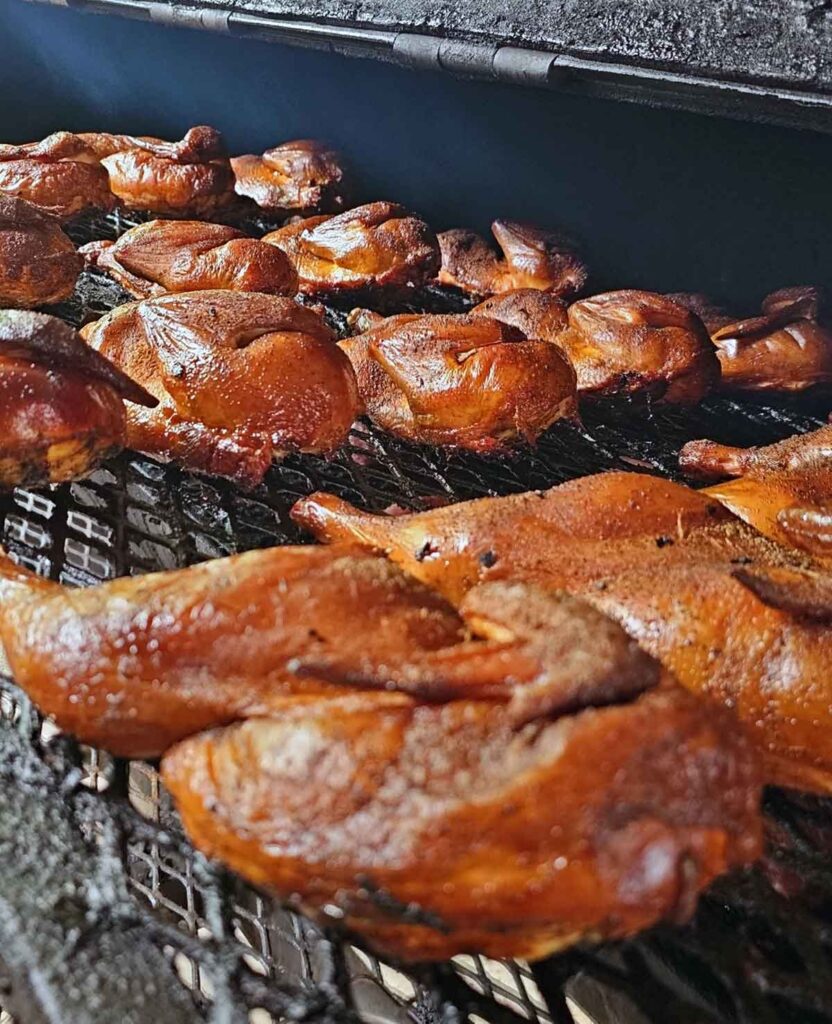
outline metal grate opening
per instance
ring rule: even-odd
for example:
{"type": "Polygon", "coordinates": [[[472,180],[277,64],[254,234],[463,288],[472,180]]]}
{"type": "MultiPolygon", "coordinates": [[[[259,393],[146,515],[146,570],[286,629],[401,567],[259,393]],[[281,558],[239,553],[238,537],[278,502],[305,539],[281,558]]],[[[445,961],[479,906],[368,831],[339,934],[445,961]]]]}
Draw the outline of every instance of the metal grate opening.
{"type": "MultiPolygon", "coordinates": [[[[114,835],[125,890],[120,898],[141,937],[159,949],[191,995],[194,1019],[240,1021],[361,1019],[369,1024],[450,1024],[467,1019],[472,1024],[644,1024],[720,1022],[746,1024],[832,1022],[832,818],[828,802],[773,792],[768,796],[769,853],[762,866],[719,882],[703,900],[693,923],[684,928],[659,927],[633,941],[570,951],[534,966],[465,955],[446,965],[401,970],[320,929],[207,862],[189,847],[153,764],[115,760],[102,752],[77,747],[40,719],[9,681],[0,692],[1,738],[40,780],[31,799],[55,800],[70,827],[88,834],[114,835]],[[80,784],[69,798],[67,778],[80,784]]],[[[358,423],[348,444],[332,459],[294,455],[272,469],[261,486],[246,495],[227,482],[193,475],[135,453],[124,453],[83,481],[39,491],[20,489],[0,496],[0,541],[23,564],[55,579],[80,587],[125,574],[172,568],[249,549],[304,540],[287,516],[293,501],[315,489],[328,489],[369,508],[426,508],[439,502],[546,487],[572,477],[609,468],[642,469],[674,476],[678,447],[700,435],[740,444],[768,442],[819,424],[829,408],[822,398],[760,402],[716,398],[689,412],[636,402],[586,408],[582,428],[557,424],[534,449],[496,460],[405,444],[358,423]]],[[[52,310],[76,326],[95,318],[127,298],[118,286],[97,273],[84,272],[73,299],[52,310]]],[[[138,220],[112,215],[78,222],[70,229],[76,242],[117,235],[138,220]]],[[[14,964],[0,972],[0,1000],[22,1023],[39,1018],[17,986],[14,964]]],[[[457,297],[429,290],[413,298],[426,309],[452,308],[457,297]]],[[[156,1013],[137,1014],[126,1000],[105,1019],[157,1021],[156,1013]]],[[[66,979],[86,965],[66,954],[66,979]]],[[[44,837],[26,822],[35,845],[44,837]]]]}

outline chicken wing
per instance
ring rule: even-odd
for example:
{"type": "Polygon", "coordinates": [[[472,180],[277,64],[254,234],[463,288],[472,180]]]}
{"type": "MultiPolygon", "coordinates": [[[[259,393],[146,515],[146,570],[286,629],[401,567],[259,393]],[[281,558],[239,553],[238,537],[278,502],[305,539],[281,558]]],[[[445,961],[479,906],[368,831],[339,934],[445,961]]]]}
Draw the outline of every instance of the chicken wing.
{"type": "Polygon", "coordinates": [[[160,402],[152,411],[130,409],[128,416],[128,445],[138,450],[171,458],[192,469],[232,478],[248,488],[259,483],[275,456],[296,450],[322,452],[334,450],[344,441],[360,409],[355,376],[346,357],[338,348],[319,314],[284,298],[257,293],[226,291],[201,291],[161,297],[121,306],[84,331],[91,345],[144,385],[160,402]]]}
{"type": "Polygon", "coordinates": [[[82,262],[69,238],[61,231],[58,221],[24,200],[4,196],[0,192],[0,306],[16,308],[30,308],[58,302],[72,295],[82,262]]]}
{"type": "Polygon", "coordinates": [[[712,336],[722,368],[722,389],[730,391],[767,391],[800,392],[819,385],[832,383],[832,331],[819,317],[819,290],[809,287],[788,288],[773,293],[764,300],[761,315],[725,324],[713,331],[712,336]]]}
{"type": "Polygon", "coordinates": [[[483,237],[467,229],[454,229],[440,233],[441,264],[438,279],[441,284],[450,285],[474,295],[483,296],[519,289],[534,289],[552,292],[565,298],[574,297],[584,286],[588,276],[587,268],[577,251],[574,242],[561,232],[546,231],[534,225],[506,220],[495,220],[490,227],[502,254],[501,258],[483,237]]]}
{"type": "Polygon", "coordinates": [[[304,656],[324,657],[331,648],[380,660],[404,650],[414,653],[459,642],[462,625],[452,606],[383,560],[347,546],[328,548],[308,546],[295,548],[279,547],[213,561],[186,569],[118,580],[77,591],[37,577],[0,555],[0,635],[14,679],[46,714],[79,739],[126,757],[158,756],[173,742],[208,727],[275,710],[288,695],[313,695],[341,689],[291,669],[304,656]]]}
{"type": "MultiPolygon", "coordinates": [[[[258,719],[188,739],[167,754],[161,770],[194,844],[258,885],[266,886],[320,920],[347,928],[383,956],[409,961],[443,960],[460,952],[537,959],[580,940],[625,937],[662,919],[686,920],[699,894],[717,875],[760,855],[759,773],[747,745],[726,714],[709,712],[677,690],[653,690],[640,697],[518,727],[500,706],[467,700],[438,706],[373,706],[364,702],[323,700],[287,707],[274,717],[258,719]]],[[[591,658],[591,634],[581,650],[591,658]]]]}
{"type": "Polygon", "coordinates": [[[832,700],[828,667],[832,662],[832,584],[820,561],[768,539],[724,510],[714,496],[640,474],[612,473],[576,480],[544,492],[475,501],[409,516],[372,516],[327,496],[315,495],[296,504],[293,516],[323,540],[351,540],[385,553],[402,568],[457,602],[474,585],[489,580],[524,579],[579,595],[615,619],[688,688],[714,702],[730,706],[750,724],[765,761],[768,781],[832,793],[832,700]]]}
{"type": "Polygon", "coordinates": [[[282,249],[293,263],[298,273],[301,292],[312,295],[351,292],[361,289],[404,288],[427,283],[435,276],[439,266],[439,249],[437,239],[430,227],[398,205],[386,202],[375,202],[332,216],[312,217],[283,227],[264,236],[263,240],[282,249]]]}
{"type": "Polygon", "coordinates": [[[352,188],[341,154],[321,142],[313,140],[297,140],[284,143],[266,151],[261,155],[244,155],[231,160],[236,180],[235,189],[238,195],[251,199],[268,214],[291,214],[309,216],[314,214],[333,213],[343,210],[352,188]]]}
{"type": "Polygon", "coordinates": [[[0,309],[0,486],[34,485],[71,479],[85,474],[111,452],[125,443],[125,413],[122,400],[152,406],[155,399],[81,341],[76,332],[61,320],[44,314],[0,309]]]}
{"type": "Polygon", "coordinates": [[[80,142],[79,137],[65,132],[53,134],[40,142],[21,145],[0,145],[0,194],[29,201],[40,209],[64,222],[91,209],[111,210],[117,201],[110,188],[107,172],[101,165],[94,151],[80,142]]]}
{"type": "Polygon", "coordinates": [[[601,294],[575,303],[568,308],[568,328],[558,335],[557,343],[566,353],[576,370],[579,391],[586,396],[630,395],[640,393],[652,395],[666,403],[695,404],[718,384],[720,370],[715,351],[700,320],[688,310],[662,295],[632,289],[601,294]]]}
{"type": "Polygon", "coordinates": [[[175,221],[153,220],[130,229],[115,242],[105,240],[88,243],[80,251],[88,264],[107,272],[123,287],[138,298],[151,298],[171,292],[220,289],[290,295],[296,295],[298,280],[292,264],[278,248],[248,237],[241,231],[228,226],[197,221],[175,221]]]}
{"type": "Polygon", "coordinates": [[[824,558],[832,558],[832,426],[825,426],[815,431],[791,437],[779,443],[759,448],[734,448],[709,441],[693,441],[684,446],[680,454],[680,464],[688,472],[698,476],[739,478],[708,487],[707,493],[762,533],[784,544],[794,546],[824,558]]]}
{"type": "Polygon", "coordinates": [[[575,373],[559,349],[543,341],[529,340],[518,330],[493,319],[461,315],[402,315],[388,318],[371,330],[341,343],[356,372],[359,390],[369,417],[387,431],[410,440],[494,452],[521,438],[531,442],[557,419],[576,416],[575,373]]]}

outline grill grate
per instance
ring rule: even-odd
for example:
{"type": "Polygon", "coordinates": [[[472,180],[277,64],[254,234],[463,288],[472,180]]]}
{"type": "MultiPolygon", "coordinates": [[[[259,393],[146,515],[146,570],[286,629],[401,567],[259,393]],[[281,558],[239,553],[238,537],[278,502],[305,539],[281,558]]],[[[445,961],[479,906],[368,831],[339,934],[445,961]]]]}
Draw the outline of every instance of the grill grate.
{"type": "MultiPolygon", "coordinates": [[[[66,829],[115,834],[125,892],[119,897],[143,939],[163,951],[192,996],[195,1019],[264,1022],[279,1019],[437,1024],[517,1024],[704,1022],[808,1024],[832,1019],[832,817],[826,802],[771,793],[767,802],[771,854],[758,869],[720,882],[703,900],[693,924],[684,928],[658,928],[634,941],[576,950],[534,966],[463,956],[450,964],[403,971],[321,932],[312,924],[207,863],[189,848],[153,765],[122,761],[54,737],[9,682],[2,689],[4,762],[28,764],[24,779],[36,778],[30,799],[58,805],[66,829]],[[68,781],[80,768],[81,796],[66,797],[68,781]]],[[[817,425],[829,407],[822,399],[738,403],[721,397],[688,412],[633,402],[587,410],[582,428],[557,424],[535,449],[497,460],[404,444],[359,423],[346,447],[331,459],[295,455],[270,471],[261,487],[245,495],[226,482],[195,476],[134,453],[123,453],[83,481],[41,491],[19,490],[0,496],[0,539],[22,563],[51,578],[82,586],[130,573],[172,568],[249,549],[303,540],[287,515],[296,498],[321,487],[370,508],[423,508],[441,502],[550,486],[565,479],[609,468],[636,468],[673,475],[680,443],[700,435],[738,444],[767,442],[817,425]]],[[[52,311],[79,326],[127,298],[119,287],[97,273],[84,272],[74,297],[52,311]]],[[[0,979],[0,1002],[26,1022],[40,1018],[19,979],[21,965],[8,964],[0,979]]],[[[76,242],[117,235],[136,221],[114,215],[80,222],[70,229],[76,242]]],[[[427,308],[453,308],[455,297],[425,291],[413,301],[427,308]]],[[[109,1019],[151,1021],[125,1002],[109,1019]]],[[[67,950],[64,980],[86,965],[67,950]]],[[[24,814],[20,824],[36,846],[42,839],[24,814]]],[[[31,913],[54,911],[46,895],[31,913]]]]}

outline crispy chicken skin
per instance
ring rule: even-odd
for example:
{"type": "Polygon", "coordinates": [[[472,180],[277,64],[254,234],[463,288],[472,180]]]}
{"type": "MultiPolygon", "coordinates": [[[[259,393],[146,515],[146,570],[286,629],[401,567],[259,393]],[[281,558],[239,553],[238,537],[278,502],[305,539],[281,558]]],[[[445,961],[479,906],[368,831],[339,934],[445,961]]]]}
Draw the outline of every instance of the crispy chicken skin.
{"type": "Polygon", "coordinates": [[[488,580],[524,579],[581,596],[617,621],[687,687],[717,703],[729,705],[750,725],[766,763],[767,781],[832,793],[832,704],[829,669],[832,659],[832,586],[820,561],[768,539],[724,510],[715,496],[640,474],[608,473],[569,482],[546,492],[475,501],[402,517],[372,516],[326,495],[314,495],[296,504],[292,516],[323,540],[352,540],[387,554],[396,564],[457,602],[473,586],[488,580]]]}
{"type": "Polygon", "coordinates": [[[429,283],[439,268],[439,249],[437,239],[430,227],[400,206],[387,202],[373,202],[336,215],[311,217],[283,227],[264,236],[263,240],[283,250],[297,269],[301,292],[312,295],[381,288],[401,288],[429,283]]]}
{"type": "Polygon", "coordinates": [[[727,391],[765,391],[800,392],[816,386],[832,384],[832,331],[819,317],[820,296],[817,289],[807,286],[780,290],[768,296],[763,302],[761,315],[725,324],[712,331],[712,336],[722,368],[721,387],[727,391]]]}
{"type": "Polygon", "coordinates": [[[274,717],[253,720],[186,740],[167,754],[161,770],[194,844],[256,884],[270,889],[322,920],[336,921],[384,956],[407,961],[443,960],[460,952],[537,959],[580,940],[625,937],[661,919],[684,920],[692,913],[699,892],[726,869],[752,861],[760,853],[759,773],[746,743],[725,713],[713,714],[681,691],[656,689],[633,700],[517,727],[501,706],[471,700],[428,706],[405,703],[375,707],[365,699],[324,700],[287,707],[274,717]]]}
{"type": "Polygon", "coordinates": [[[91,345],[144,385],[160,402],[152,411],[130,409],[128,416],[128,443],[134,449],[174,459],[189,468],[233,479],[248,488],[259,483],[274,458],[289,451],[328,452],[340,447],[360,410],[355,374],[319,314],[286,298],[256,293],[213,290],[170,295],[121,306],[84,331],[91,345]]]}
{"type": "Polygon", "coordinates": [[[21,145],[0,145],[0,194],[29,201],[40,209],[64,222],[91,209],[111,210],[117,201],[110,188],[107,172],[101,165],[94,151],[80,141],[80,137],[63,131],[49,136],[40,142],[21,145]]]}
{"type": "Polygon", "coordinates": [[[113,450],[125,444],[125,415],[123,399],[150,406],[156,400],[86,345],[71,327],[54,317],[26,311],[0,310],[0,486],[36,485],[72,479],[88,472],[113,450]]]}
{"type": "Polygon", "coordinates": [[[263,210],[271,214],[291,214],[307,216],[317,214],[338,212],[344,209],[351,187],[342,157],[337,151],[316,140],[295,140],[278,145],[259,155],[250,154],[232,158],[231,164],[236,178],[235,189],[238,195],[251,199],[263,210]]]}
{"type": "Polygon", "coordinates": [[[521,438],[531,442],[557,419],[576,416],[575,374],[567,360],[554,345],[526,338],[522,332],[496,320],[465,315],[404,315],[390,317],[364,334],[340,342],[356,372],[360,394],[371,419],[387,431],[408,440],[459,447],[482,452],[498,451],[521,438]]]}
{"type": "Polygon", "coordinates": [[[453,644],[462,639],[461,621],[450,605],[384,560],[348,546],[329,548],[310,546],[274,548],[208,562],[186,569],[117,580],[77,591],[37,577],[0,555],[0,636],[15,680],[59,726],[82,740],[126,757],[158,756],[172,743],[195,732],[245,716],[267,714],[288,696],[343,692],[339,687],[291,671],[293,661],[308,656],[322,657],[331,649],[377,659],[453,644]]]}
{"type": "Polygon", "coordinates": [[[734,448],[706,440],[690,442],[680,452],[680,464],[687,472],[697,476],[738,478],[711,486],[706,491],[732,512],[764,534],[784,544],[799,548],[823,559],[832,558],[832,426],[825,426],[810,433],[794,436],[773,445],[757,448],[734,448]]]}
{"type": "Polygon", "coordinates": [[[568,328],[559,335],[557,343],[566,353],[576,370],[579,391],[586,396],[630,395],[640,393],[652,395],[666,403],[695,404],[717,385],[720,371],[715,352],[701,321],[687,309],[659,294],[634,290],[624,290],[601,294],[576,302],[568,308],[568,328]]]}
{"type": "Polygon", "coordinates": [[[440,233],[441,263],[438,279],[441,284],[450,285],[474,295],[485,296],[520,289],[533,289],[552,292],[565,298],[573,297],[584,287],[588,275],[586,266],[576,250],[574,243],[564,233],[547,231],[530,224],[507,220],[495,220],[490,227],[502,254],[501,258],[485,238],[468,229],[454,229],[440,233]]]}
{"type": "Polygon", "coordinates": [[[568,327],[567,304],[555,294],[528,288],[505,292],[488,298],[470,310],[472,315],[484,316],[501,321],[519,329],[529,338],[556,343],[561,333],[568,327]]]}
{"type": "Polygon", "coordinates": [[[58,221],[24,200],[4,196],[0,192],[0,306],[16,308],[30,308],[62,301],[73,293],[82,262],[69,238],[61,231],[58,221]]]}
{"type": "Polygon", "coordinates": [[[90,242],[79,250],[88,264],[105,271],[136,298],[152,298],[171,292],[223,289],[295,296],[297,289],[297,276],[291,262],[278,248],[248,237],[241,231],[229,226],[198,221],[154,220],[130,229],[115,242],[106,240],[90,242]]]}

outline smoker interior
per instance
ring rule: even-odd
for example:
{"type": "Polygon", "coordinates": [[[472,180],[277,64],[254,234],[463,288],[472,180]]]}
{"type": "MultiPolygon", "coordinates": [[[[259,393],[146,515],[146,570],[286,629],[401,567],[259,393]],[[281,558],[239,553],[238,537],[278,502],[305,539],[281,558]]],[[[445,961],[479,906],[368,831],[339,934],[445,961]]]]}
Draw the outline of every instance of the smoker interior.
{"type": "MultiPolygon", "coordinates": [[[[0,801],[0,1004],[16,1020],[160,1021],[166,986],[177,973],[189,993],[187,1011],[165,1003],[170,1020],[346,1020],[356,1014],[372,1023],[461,1021],[620,1024],[709,1021],[802,1024],[832,1020],[832,817],[825,801],[770,792],[767,804],[771,851],[760,868],[722,881],[703,899],[694,922],[683,928],[660,927],[633,941],[577,950],[533,966],[464,957],[451,965],[404,971],[379,961],[207,864],[187,846],[152,765],[121,762],[52,737],[10,682],[0,697],[3,785],[18,786],[26,799],[0,801]],[[53,848],[58,835],[87,855],[70,858],[80,892],[104,892],[101,871],[115,895],[105,911],[68,897],[52,871],[36,872],[13,900],[15,875],[2,867],[13,836],[30,849],[53,848]],[[84,956],[113,924],[130,929],[146,970],[161,953],[159,998],[141,1001],[131,985],[112,985],[106,1001],[71,1001],[93,982],[104,987],[134,967],[129,959],[84,956]],[[20,939],[25,914],[31,924],[60,923],[69,938],[57,955],[34,926],[31,942],[20,939]]],[[[400,198],[442,228],[467,223],[481,228],[496,214],[565,224],[587,239],[598,290],[607,285],[712,291],[749,306],[772,287],[825,279],[832,251],[832,197],[827,185],[832,138],[434,77],[364,62],[0,1],[5,37],[1,85],[0,133],[4,140],[35,138],[57,128],[103,128],[177,136],[191,123],[216,123],[236,151],[255,151],[286,137],[327,136],[353,158],[366,198],[400,198]]],[[[336,458],[291,457],[253,493],[127,452],[84,481],[44,491],[0,495],[1,542],[37,571],[77,585],[301,539],[287,516],[296,498],[322,487],[375,510],[546,487],[565,479],[613,467],[673,473],[680,443],[701,435],[736,444],[763,443],[819,424],[831,403],[818,398],[769,402],[712,399],[689,413],[632,403],[587,411],[582,429],[558,425],[533,449],[499,461],[404,445],[361,425],[336,458]]],[[[53,312],[78,325],[125,299],[104,277],[84,273],[74,298],[53,312]]],[[[116,236],[134,221],[116,216],[81,221],[71,229],[76,241],[116,236]]],[[[431,310],[446,299],[429,293],[419,300],[431,310]]]]}

